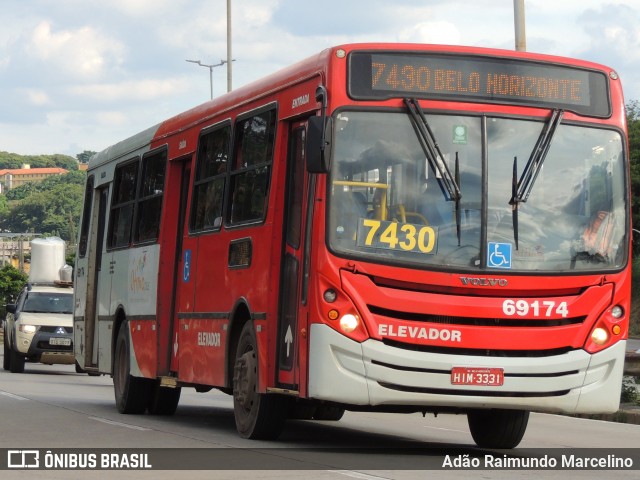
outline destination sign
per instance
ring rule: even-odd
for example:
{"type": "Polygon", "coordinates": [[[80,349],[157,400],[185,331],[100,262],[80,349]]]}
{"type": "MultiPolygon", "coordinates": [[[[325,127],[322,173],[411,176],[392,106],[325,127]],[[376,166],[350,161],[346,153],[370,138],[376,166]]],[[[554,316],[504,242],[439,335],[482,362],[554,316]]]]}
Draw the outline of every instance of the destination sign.
{"type": "Polygon", "coordinates": [[[603,117],[610,116],[610,108],[607,78],[603,72],[554,64],[541,63],[528,60],[494,57],[437,54],[427,53],[354,52],[350,55],[349,72],[349,95],[355,99],[383,99],[409,96],[413,97],[476,102],[503,103],[552,108],[561,108],[581,114],[603,117]]]}

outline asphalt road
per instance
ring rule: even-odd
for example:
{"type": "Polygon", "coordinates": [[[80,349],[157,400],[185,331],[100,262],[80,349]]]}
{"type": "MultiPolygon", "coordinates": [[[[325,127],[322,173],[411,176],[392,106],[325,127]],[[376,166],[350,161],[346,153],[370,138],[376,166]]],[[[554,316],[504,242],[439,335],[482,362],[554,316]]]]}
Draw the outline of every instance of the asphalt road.
{"type": "MultiPolygon", "coordinates": [[[[481,451],[475,447],[468,431],[465,416],[448,415],[430,416],[347,412],[340,422],[290,421],[277,442],[242,440],[235,431],[231,398],[219,392],[198,393],[186,388],[175,416],[121,415],[115,410],[112,382],[108,376],[92,377],[76,374],[72,366],[52,366],[28,364],[23,375],[0,371],[0,455],[5,454],[3,449],[52,451],[109,453],[115,448],[131,453],[152,452],[151,463],[185,470],[113,471],[50,470],[44,471],[8,470],[0,471],[1,479],[60,479],[127,478],[172,479],[301,478],[308,480],[335,478],[387,479],[440,478],[540,478],[540,470],[468,469],[442,468],[443,454],[452,459],[500,457],[502,452],[481,451]]],[[[640,426],[543,414],[532,414],[527,432],[519,448],[510,452],[524,458],[550,454],[581,454],[588,451],[590,455],[640,455],[640,426]],[[636,450],[616,450],[631,447],[636,450]]],[[[585,470],[544,470],[545,479],[639,478],[638,469],[619,471],[585,470]]]]}

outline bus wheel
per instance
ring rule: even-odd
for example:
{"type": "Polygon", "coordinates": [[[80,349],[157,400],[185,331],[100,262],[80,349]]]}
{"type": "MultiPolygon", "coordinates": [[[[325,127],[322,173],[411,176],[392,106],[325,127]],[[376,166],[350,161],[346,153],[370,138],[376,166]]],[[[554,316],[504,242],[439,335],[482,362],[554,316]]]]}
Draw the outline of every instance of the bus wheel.
{"type": "Polygon", "coordinates": [[[527,427],[529,416],[529,411],[509,410],[494,409],[492,410],[478,410],[470,412],[467,414],[470,431],[475,442],[479,447],[488,448],[496,448],[507,449],[514,448],[519,444],[523,437],[527,427]]]}
{"type": "Polygon", "coordinates": [[[317,407],[316,411],[313,416],[313,420],[332,421],[339,421],[343,416],[345,412],[345,409],[341,407],[329,405],[321,405],[317,407]]]}
{"type": "Polygon", "coordinates": [[[86,371],[80,367],[80,366],[77,360],[75,362],[75,369],[76,373],[81,374],[87,373],[86,372],[86,371]]]}
{"type": "Polygon", "coordinates": [[[258,366],[256,340],[252,322],[247,322],[242,329],[236,350],[233,377],[233,393],[235,422],[238,433],[242,438],[257,439],[276,439],[283,429],[286,416],[286,398],[280,396],[263,394],[258,393],[258,366]]]}
{"type": "Polygon", "coordinates": [[[287,418],[295,420],[312,420],[317,408],[316,404],[305,399],[300,399],[298,398],[293,401],[291,406],[288,410],[287,418]]]}
{"type": "Polygon", "coordinates": [[[174,414],[178,405],[181,393],[181,387],[172,388],[166,387],[161,387],[158,380],[152,387],[149,399],[148,412],[153,415],[164,415],[169,416],[174,414]]]}
{"type": "Polygon", "coordinates": [[[130,374],[130,351],[129,326],[128,322],[124,322],[121,326],[117,337],[114,361],[113,377],[116,405],[119,412],[125,414],[139,414],[144,413],[147,407],[149,395],[149,382],[146,378],[135,377],[130,374]]]}

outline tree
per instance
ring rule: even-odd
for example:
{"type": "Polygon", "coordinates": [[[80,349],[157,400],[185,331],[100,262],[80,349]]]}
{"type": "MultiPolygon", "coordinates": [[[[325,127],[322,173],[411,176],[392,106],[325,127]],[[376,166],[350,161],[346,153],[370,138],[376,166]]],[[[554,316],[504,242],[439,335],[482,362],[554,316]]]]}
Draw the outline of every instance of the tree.
{"type": "Polygon", "coordinates": [[[90,158],[97,152],[93,151],[90,151],[86,150],[81,153],[76,155],[76,157],[79,163],[83,164],[87,164],[88,163],[90,158]]]}
{"type": "Polygon", "coordinates": [[[5,310],[5,304],[13,302],[16,298],[28,280],[28,276],[10,265],[6,265],[0,269],[0,313],[4,318],[5,310]]]}
{"type": "Polygon", "coordinates": [[[75,242],[75,234],[80,213],[82,198],[84,191],[82,186],[71,184],[58,184],[49,190],[35,193],[22,200],[11,210],[11,214],[2,223],[2,227],[10,231],[21,232],[36,232],[48,235],[56,235],[69,242],[75,242]]]}
{"type": "Polygon", "coordinates": [[[46,155],[21,155],[4,151],[0,151],[0,169],[20,169],[24,164],[28,164],[33,168],[38,168],[57,167],[64,168],[68,170],[77,170],[78,161],[72,157],[60,154],[46,155]]]}
{"type": "Polygon", "coordinates": [[[628,126],[629,138],[630,158],[636,162],[640,161],[640,101],[635,100],[630,102],[626,105],[626,109],[628,126]]]}
{"type": "MultiPolygon", "coordinates": [[[[640,101],[630,101],[626,106],[628,127],[630,158],[631,195],[632,219],[634,227],[640,230],[640,101]]],[[[636,249],[636,253],[640,252],[640,240],[635,242],[636,249]]]]}

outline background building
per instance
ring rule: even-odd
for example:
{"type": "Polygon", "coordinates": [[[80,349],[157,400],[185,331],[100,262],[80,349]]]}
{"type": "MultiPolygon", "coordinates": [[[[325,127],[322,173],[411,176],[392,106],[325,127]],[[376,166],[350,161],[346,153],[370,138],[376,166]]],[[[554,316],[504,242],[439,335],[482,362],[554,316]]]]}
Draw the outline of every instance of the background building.
{"type": "Polygon", "coordinates": [[[30,165],[25,164],[19,169],[4,169],[0,170],[0,193],[10,190],[28,183],[39,182],[53,175],[62,175],[68,173],[67,170],[59,167],[39,168],[31,168],[30,165]]]}

